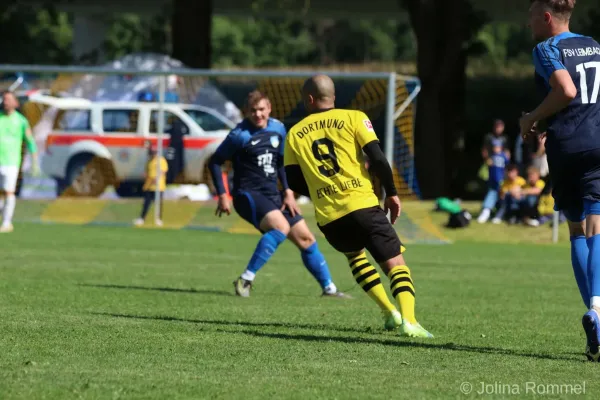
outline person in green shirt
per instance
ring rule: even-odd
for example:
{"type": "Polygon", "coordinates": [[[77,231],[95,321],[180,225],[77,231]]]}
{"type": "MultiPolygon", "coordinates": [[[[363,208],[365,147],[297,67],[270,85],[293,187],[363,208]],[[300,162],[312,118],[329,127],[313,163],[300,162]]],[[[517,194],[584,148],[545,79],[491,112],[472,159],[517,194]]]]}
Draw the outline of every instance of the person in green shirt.
{"type": "Polygon", "coordinates": [[[23,141],[25,141],[28,150],[32,155],[33,167],[34,171],[38,171],[37,149],[28,121],[22,114],[17,111],[19,104],[15,94],[11,92],[5,92],[2,97],[2,103],[3,109],[0,113],[0,193],[3,192],[5,196],[4,200],[0,204],[2,211],[2,223],[0,226],[0,233],[13,232],[12,220],[16,204],[16,198],[15,193],[17,182],[22,160],[22,151],[23,141]]]}

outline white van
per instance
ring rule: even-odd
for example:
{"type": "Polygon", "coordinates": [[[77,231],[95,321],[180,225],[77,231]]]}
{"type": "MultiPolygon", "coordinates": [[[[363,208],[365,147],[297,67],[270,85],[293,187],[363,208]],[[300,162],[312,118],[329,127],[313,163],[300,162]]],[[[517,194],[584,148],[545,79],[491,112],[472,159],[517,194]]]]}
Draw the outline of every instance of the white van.
{"type": "MultiPolygon", "coordinates": [[[[102,194],[108,185],[114,185],[118,194],[125,197],[137,194],[143,182],[147,158],[146,143],[157,144],[158,103],[136,102],[94,102],[77,98],[54,98],[42,95],[29,98],[35,103],[47,104],[51,106],[44,114],[50,116],[52,127],[46,139],[46,150],[41,162],[43,172],[56,180],[59,194],[96,197],[102,194]]],[[[202,106],[168,103],[163,106],[165,118],[165,133],[177,122],[185,133],[183,138],[185,163],[181,183],[197,184],[205,183],[212,187],[207,161],[235,124],[214,110],[202,106]]],[[[170,135],[164,133],[163,148],[168,149],[170,135]]]]}

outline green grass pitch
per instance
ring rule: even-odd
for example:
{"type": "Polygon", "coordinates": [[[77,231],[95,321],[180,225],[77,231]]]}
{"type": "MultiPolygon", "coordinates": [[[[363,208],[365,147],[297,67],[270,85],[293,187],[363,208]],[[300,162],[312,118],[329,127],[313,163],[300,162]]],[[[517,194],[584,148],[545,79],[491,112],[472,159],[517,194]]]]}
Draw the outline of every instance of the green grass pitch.
{"type": "Polygon", "coordinates": [[[320,299],[320,289],[301,264],[300,256],[293,246],[286,242],[259,275],[251,299],[233,297],[231,281],[239,275],[254,248],[258,236],[206,232],[55,225],[18,224],[13,234],[0,236],[0,399],[85,399],[272,398],[321,399],[463,398],[464,381],[473,385],[473,398],[483,381],[506,398],[509,389],[525,395],[527,381],[540,385],[585,385],[585,394],[598,398],[600,366],[583,361],[584,336],[579,322],[584,310],[571,272],[568,246],[487,244],[460,241],[452,245],[412,245],[405,254],[416,281],[418,318],[437,337],[432,340],[409,340],[383,330],[378,308],[355,286],[344,259],[321,239],[320,243],[338,286],[354,296],[353,300],[320,299]]]}

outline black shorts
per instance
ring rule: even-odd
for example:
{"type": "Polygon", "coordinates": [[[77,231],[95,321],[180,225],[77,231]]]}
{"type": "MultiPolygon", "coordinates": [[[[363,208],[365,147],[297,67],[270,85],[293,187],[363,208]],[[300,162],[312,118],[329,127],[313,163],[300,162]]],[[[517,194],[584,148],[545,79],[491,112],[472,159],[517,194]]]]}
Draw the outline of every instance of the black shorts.
{"type": "MultiPolygon", "coordinates": [[[[236,211],[242,218],[251,224],[260,231],[260,223],[266,214],[274,210],[280,210],[283,204],[281,195],[277,192],[272,195],[266,195],[260,192],[248,191],[239,191],[234,195],[233,204],[236,211]]],[[[297,214],[293,218],[287,209],[282,212],[291,227],[303,219],[301,215],[297,214]]]]}
{"type": "Polygon", "coordinates": [[[579,153],[555,155],[550,152],[548,154],[548,161],[550,172],[550,176],[552,187],[552,192],[555,202],[555,209],[564,212],[566,217],[571,221],[576,222],[583,220],[585,217],[585,209],[584,204],[595,203],[600,202],[600,149],[597,149],[579,153]]]}
{"type": "Polygon", "coordinates": [[[353,253],[361,251],[366,248],[377,262],[383,262],[393,258],[402,253],[404,249],[400,240],[394,228],[389,221],[384,211],[379,206],[357,210],[323,226],[318,226],[329,243],[338,251],[344,253],[353,253]]]}

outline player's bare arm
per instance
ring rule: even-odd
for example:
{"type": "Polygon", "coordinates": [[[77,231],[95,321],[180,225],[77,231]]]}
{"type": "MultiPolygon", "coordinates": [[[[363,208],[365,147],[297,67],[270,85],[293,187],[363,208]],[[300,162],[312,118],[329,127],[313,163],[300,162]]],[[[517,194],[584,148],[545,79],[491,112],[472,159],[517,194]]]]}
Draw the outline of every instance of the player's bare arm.
{"type": "Polygon", "coordinates": [[[215,212],[215,215],[220,217],[224,214],[230,215],[231,213],[231,204],[230,202],[227,194],[221,194],[223,195],[219,195],[217,208],[215,212]]]}
{"type": "Polygon", "coordinates": [[[390,212],[390,220],[393,225],[400,215],[401,209],[401,205],[393,179],[393,173],[391,167],[379,145],[379,141],[372,141],[362,148],[369,158],[370,164],[370,169],[381,182],[386,192],[386,198],[384,202],[385,213],[390,212]]]}
{"type": "Polygon", "coordinates": [[[550,79],[550,85],[551,89],[549,93],[540,105],[533,111],[522,116],[520,122],[521,135],[525,138],[533,131],[537,122],[548,118],[566,108],[577,95],[577,89],[568,71],[566,70],[558,70],[553,72],[550,79]]]}
{"type": "Polygon", "coordinates": [[[533,188],[524,189],[522,190],[522,194],[525,196],[533,195],[538,196],[541,194],[542,190],[541,188],[537,187],[531,187],[533,188]]]}

